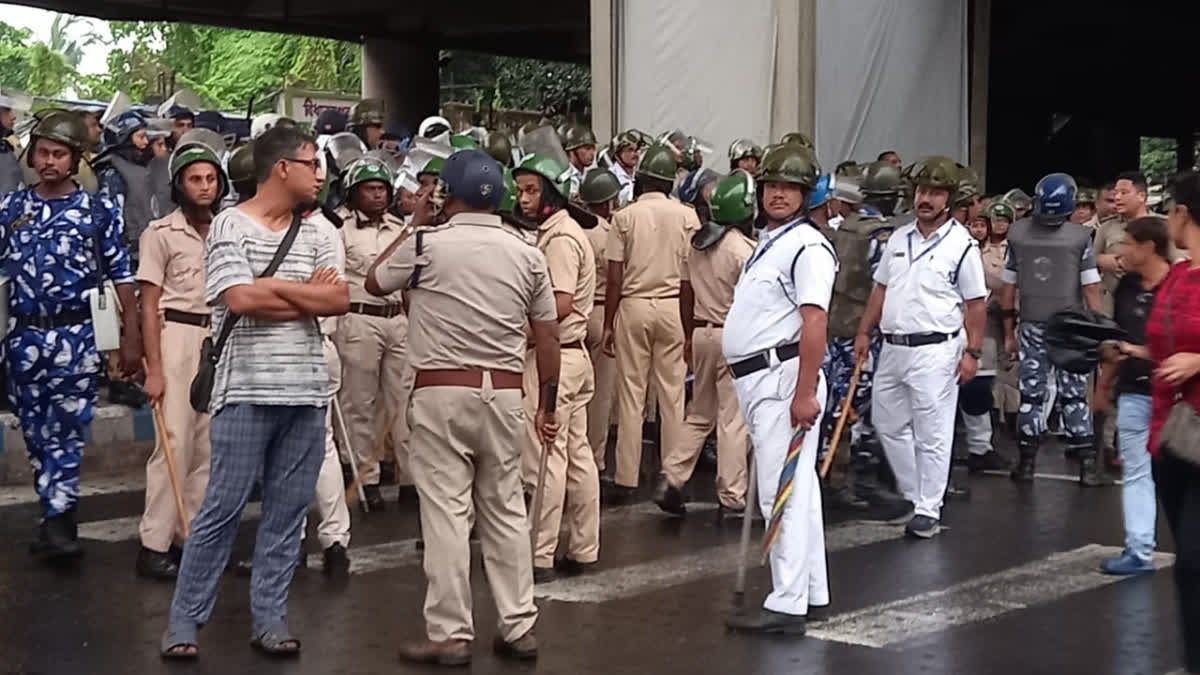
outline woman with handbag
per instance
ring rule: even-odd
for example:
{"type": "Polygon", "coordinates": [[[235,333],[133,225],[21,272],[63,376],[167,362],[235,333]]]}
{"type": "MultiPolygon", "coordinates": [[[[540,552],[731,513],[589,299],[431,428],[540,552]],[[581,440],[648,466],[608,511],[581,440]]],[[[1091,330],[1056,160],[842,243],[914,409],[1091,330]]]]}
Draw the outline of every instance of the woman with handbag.
{"type": "Polygon", "coordinates": [[[1187,673],[1200,673],[1200,413],[1200,299],[1200,175],[1188,172],[1174,180],[1168,203],[1168,229],[1170,237],[1179,248],[1186,251],[1190,259],[1175,264],[1163,283],[1147,322],[1147,347],[1155,368],[1151,383],[1152,397],[1149,448],[1154,457],[1153,475],[1165,516],[1175,542],[1176,558],[1174,569],[1184,642],[1185,664],[1187,673]]]}

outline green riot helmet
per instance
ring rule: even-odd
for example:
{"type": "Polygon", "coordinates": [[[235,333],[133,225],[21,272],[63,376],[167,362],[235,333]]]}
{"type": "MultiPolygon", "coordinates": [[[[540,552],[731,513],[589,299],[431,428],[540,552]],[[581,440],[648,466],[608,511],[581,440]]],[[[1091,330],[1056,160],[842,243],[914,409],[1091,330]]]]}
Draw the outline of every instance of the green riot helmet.
{"type": "Polygon", "coordinates": [[[1007,218],[1011,224],[1015,219],[1015,212],[1010,204],[1002,200],[996,200],[991,203],[986,210],[985,214],[989,221],[999,218],[1007,218]]]}
{"type": "Polygon", "coordinates": [[[953,197],[959,186],[959,169],[957,163],[945,156],[931,156],[920,161],[913,165],[909,175],[913,186],[949,190],[953,199],[953,197]]]}
{"type": "Polygon", "coordinates": [[[571,172],[569,168],[563,166],[556,160],[548,156],[535,153],[525,157],[522,161],[513,171],[514,176],[520,173],[531,173],[544,177],[562,198],[568,198],[570,193],[570,182],[571,172]]]}
{"type": "Polygon", "coordinates": [[[228,174],[230,181],[236,185],[247,183],[253,184],[256,179],[253,156],[254,146],[254,141],[253,140],[235,149],[228,158],[228,174]]]}
{"type": "Polygon", "coordinates": [[[431,174],[435,176],[440,175],[445,159],[440,157],[435,156],[428,160],[428,161],[417,174],[418,177],[424,174],[431,174]]]}
{"type": "Polygon", "coordinates": [[[485,144],[485,152],[491,156],[503,166],[510,168],[513,162],[511,141],[507,134],[498,131],[494,131],[488,134],[485,144]]]}
{"type": "Polygon", "coordinates": [[[854,180],[856,182],[861,182],[863,177],[863,172],[864,168],[852,160],[846,160],[837,165],[834,172],[834,177],[838,179],[845,178],[854,180]]]}
{"type": "Polygon", "coordinates": [[[28,167],[33,167],[33,148],[38,138],[43,138],[64,144],[72,150],[74,160],[71,173],[75,174],[78,169],[78,162],[90,142],[87,125],[79,113],[58,109],[38,113],[38,121],[30,135],[30,149],[26,153],[28,167]]]}
{"type": "Polygon", "coordinates": [[[739,160],[750,157],[761,161],[764,153],[763,148],[749,139],[743,138],[735,140],[730,146],[729,151],[729,158],[731,165],[736,164],[739,160]]]}
{"type": "Polygon", "coordinates": [[[518,192],[512,170],[506,167],[503,173],[504,193],[497,210],[502,213],[513,213],[517,204],[518,192]]]}
{"type": "Polygon", "coordinates": [[[219,210],[222,201],[229,191],[229,182],[218,157],[210,148],[199,144],[179,146],[171,155],[168,164],[172,182],[172,199],[176,204],[181,203],[182,180],[182,173],[187,167],[200,162],[206,162],[212,164],[216,170],[218,185],[218,192],[211,207],[214,211],[219,210]]]}
{"type": "Polygon", "coordinates": [[[394,194],[394,175],[385,163],[376,158],[367,156],[354,162],[349,166],[343,179],[343,183],[346,194],[353,198],[354,190],[359,185],[371,181],[379,181],[385,184],[388,190],[388,204],[392,201],[394,194]]]}
{"type": "Polygon", "coordinates": [[[1075,205],[1078,206],[1082,204],[1094,205],[1098,198],[1098,191],[1094,188],[1081,188],[1083,187],[1077,189],[1075,200],[1075,205]]]}
{"type": "Polygon", "coordinates": [[[811,138],[807,135],[798,131],[785,134],[781,139],[779,144],[795,144],[810,149],[814,149],[815,147],[811,138]]]}
{"type": "Polygon", "coordinates": [[[821,168],[811,149],[794,143],[777,145],[768,148],[760,166],[758,179],[760,183],[775,182],[798,184],[810,191],[816,184],[821,168]]]}
{"type": "Polygon", "coordinates": [[[568,126],[563,134],[563,149],[568,152],[580,147],[591,146],[597,146],[596,139],[591,129],[581,124],[575,124],[568,126]]]}
{"type": "Polygon", "coordinates": [[[1029,195],[1019,188],[1014,188],[1003,194],[1003,200],[1009,203],[1013,207],[1015,211],[1028,211],[1032,209],[1033,205],[1032,199],[1029,195]]]}
{"type": "Polygon", "coordinates": [[[711,213],[713,220],[723,225],[730,225],[754,219],[757,212],[757,196],[755,180],[746,170],[736,170],[717,182],[710,197],[711,213]]]}
{"type": "Polygon", "coordinates": [[[679,164],[677,157],[677,150],[669,144],[659,144],[652,146],[643,154],[637,168],[637,175],[671,182],[675,180],[679,164]]]}
{"type": "Polygon", "coordinates": [[[870,196],[882,195],[889,196],[898,195],[901,191],[902,178],[900,169],[888,162],[880,160],[870,163],[865,166],[862,173],[861,187],[865,195],[870,196]]]}
{"type": "Polygon", "coordinates": [[[626,147],[630,147],[639,148],[643,145],[639,136],[634,131],[626,131],[613,138],[610,145],[613,157],[617,156],[620,151],[626,147]]]}
{"type": "Polygon", "coordinates": [[[349,112],[349,123],[351,127],[382,126],[385,120],[385,105],[383,100],[379,98],[365,98],[354,104],[349,112]]]}
{"type": "Polygon", "coordinates": [[[958,181],[956,189],[951,198],[955,207],[969,206],[973,199],[981,194],[978,174],[973,169],[956,162],[958,173],[958,181]]]}
{"type": "Polygon", "coordinates": [[[604,203],[616,198],[621,191],[621,184],[614,174],[609,170],[601,168],[593,168],[584,175],[579,188],[579,199],[587,204],[595,204],[604,203]]]}

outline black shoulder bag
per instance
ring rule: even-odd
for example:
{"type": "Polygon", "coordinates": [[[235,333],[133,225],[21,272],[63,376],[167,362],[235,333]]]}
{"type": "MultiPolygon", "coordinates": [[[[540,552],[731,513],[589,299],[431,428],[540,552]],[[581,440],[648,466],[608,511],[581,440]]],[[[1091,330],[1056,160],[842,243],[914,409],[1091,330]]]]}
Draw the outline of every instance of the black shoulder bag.
{"type": "MultiPolygon", "coordinates": [[[[196,412],[208,412],[215,379],[216,367],[223,349],[233,329],[241,316],[229,311],[214,344],[211,335],[205,338],[202,344],[198,370],[190,386],[190,403],[196,412]]],[[[301,225],[301,218],[298,214],[294,216],[291,224],[268,266],[260,277],[271,277],[277,270],[293,244],[301,225]]]]}

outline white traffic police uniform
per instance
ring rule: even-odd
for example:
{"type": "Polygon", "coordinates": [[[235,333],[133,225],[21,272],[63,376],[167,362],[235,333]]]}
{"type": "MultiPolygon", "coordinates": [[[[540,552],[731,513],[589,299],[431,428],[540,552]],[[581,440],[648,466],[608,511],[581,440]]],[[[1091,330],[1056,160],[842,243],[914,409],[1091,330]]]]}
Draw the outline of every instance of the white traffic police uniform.
{"type": "Polygon", "coordinates": [[[903,496],[915,505],[915,514],[939,519],[948,476],[958,395],[957,368],[965,343],[964,302],[985,297],[987,293],[979,248],[965,226],[951,218],[928,237],[923,237],[914,223],[901,227],[889,238],[873,279],[886,288],[880,327],[885,339],[876,370],[872,395],[872,419],[903,496]]]}
{"type": "MultiPolygon", "coordinates": [[[[764,230],[735,287],[733,302],[726,319],[722,343],[723,353],[732,370],[740,408],[749,429],[756,455],[756,476],[759,487],[759,506],[765,517],[769,517],[792,433],[790,409],[799,373],[798,342],[804,328],[799,308],[805,304],[828,310],[837,268],[836,254],[823,235],[808,221],[798,220],[771,230],[764,230]]],[[[781,532],[770,553],[773,590],[764,603],[766,610],[793,615],[805,615],[809,605],[826,605],[829,599],[820,492],[815,466],[819,435],[814,429],[805,436],[793,485],[793,493],[782,516],[781,532]]],[[[817,386],[817,399],[824,409],[827,388],[821,373],[817,386]]]]}
{"type": "Polygon", "coordinates": [[[618,206],[622,207],[633,201],[634,197],[634,176],[626,171],[619,161],[614,158],[609,167],[609,171],[616,177],[621,186],[621,189],[618,195],[618,206]]]}

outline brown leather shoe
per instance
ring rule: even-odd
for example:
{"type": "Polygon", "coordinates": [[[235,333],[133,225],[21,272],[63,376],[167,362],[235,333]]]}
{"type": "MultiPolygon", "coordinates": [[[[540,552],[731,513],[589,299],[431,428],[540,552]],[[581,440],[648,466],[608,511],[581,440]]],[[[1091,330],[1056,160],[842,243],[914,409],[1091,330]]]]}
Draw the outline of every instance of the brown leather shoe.
{"type": "Polygon", "coordinates": [[[419,663],[452,666],[458,666],[469,665],[471,661],[470,640],[458,640],[434,641],[426,639],[402,644],[399,650],[399,658],[404,661],[419,663]]]}
{"type": "Polygon", "coordinates": [[[496,636],[493,646],[495,653],[503,657],[519,660],[533,660],[537,658],[538,648],[536,637],[533,629],[529,629],[523,636],[512,642],[507,642],[500,636],[496,636]]]}

